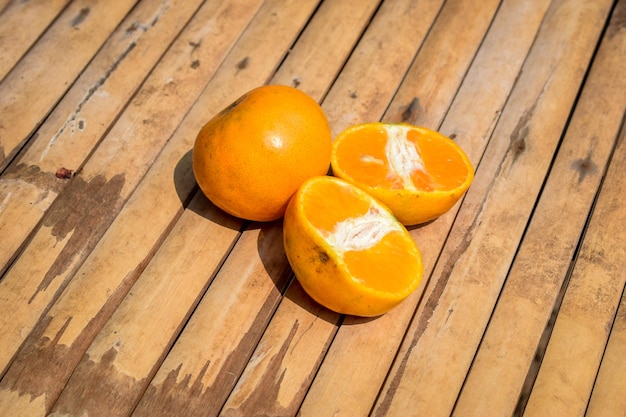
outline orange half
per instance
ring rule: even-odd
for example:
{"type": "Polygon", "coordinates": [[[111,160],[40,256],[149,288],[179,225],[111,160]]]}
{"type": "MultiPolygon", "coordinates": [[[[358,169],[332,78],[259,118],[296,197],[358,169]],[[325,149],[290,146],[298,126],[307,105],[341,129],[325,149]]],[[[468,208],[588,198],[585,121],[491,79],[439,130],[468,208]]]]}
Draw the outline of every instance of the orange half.
{"type": "Polygon", "coordinates": [[[389,207],[401,223],[408,225],[423,223],[434,219],[451,209],[469,187],[474,177],[474,170],[469,159],[462,149],[452,140],[437,132],[426,128],[403,124],[379,123],[367,123],[354,126],[340,133],[334,142],[331,157],[331,163],[333,174],[365,190],[389,207]]]}
{"type": "Polygon", "coordinates": [[[387,208],[362,190],[338,178],[324,176],[308,179],[291,199],[285,214],[283,229],[285,252],[297,279],[308,294],[319,303],[336,312],[360,316],[376,316],[384,313],[397,305],[417,288],[423,275],[422,259],[417,246],[406,229],[387,208]]]}

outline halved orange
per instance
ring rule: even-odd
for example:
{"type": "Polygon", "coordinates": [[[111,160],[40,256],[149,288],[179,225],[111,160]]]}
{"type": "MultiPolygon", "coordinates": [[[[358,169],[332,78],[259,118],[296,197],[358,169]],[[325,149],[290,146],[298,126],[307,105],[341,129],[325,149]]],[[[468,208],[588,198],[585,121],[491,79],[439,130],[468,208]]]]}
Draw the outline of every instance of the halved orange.
{"type": "Polygon", "coordinates": [[[433,220],[451,209],[469,187],[474,177],[474,169],[469,159],[462,149],[452,140],[437,132],[426,128],[409,125],[376,122],[352,126],[338,135],[333,144],[331,163],[333,174],[363,189],[388,206],[403,225],[413,225],[433,220]]]}
{"type": "Polygon", "coordinates": [[[304,289],[314,300],[328,308],[339,313],[361,316],[374,316],[381,315],[397,305],[417,288],[422,278],[423,272],[422,258],[415,242],[406,229],[385,206],[362,190],[338,178],[327,176],[319,176],[305,181],[290,201],[284,217],[283,230],[285,252],[296,277],[304,289]]]}

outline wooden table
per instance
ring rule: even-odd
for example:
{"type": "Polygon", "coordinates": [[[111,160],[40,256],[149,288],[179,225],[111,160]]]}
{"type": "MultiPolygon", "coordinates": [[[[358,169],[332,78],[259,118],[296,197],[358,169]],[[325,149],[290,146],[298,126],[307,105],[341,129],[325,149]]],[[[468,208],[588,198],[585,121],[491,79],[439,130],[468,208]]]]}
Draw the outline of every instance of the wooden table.
{"type": "Polygon", "coordinates": [[[624,205],[626,190],[626,0],[45,0],[0,0],[0,415],[5,416],[446,416],[626,416],[626,210],[624,205]],[[220,212],[199,192],[191,170],[190,153],[197,132],[207,120],[246,91],[266,83],[294,85],[321,102],[335,134],[353,124],[370,121],[403,121],[436,129],[458,141],[476,166],[476,179],[463,200],[453,210],[430,224],[409,229],[425,260],[425,277],[419,289],[395,310],[373,320],[338,315],[309,300],[293,277],[283,251],[280,221],[268,224],[244,222],[220,212]]]}

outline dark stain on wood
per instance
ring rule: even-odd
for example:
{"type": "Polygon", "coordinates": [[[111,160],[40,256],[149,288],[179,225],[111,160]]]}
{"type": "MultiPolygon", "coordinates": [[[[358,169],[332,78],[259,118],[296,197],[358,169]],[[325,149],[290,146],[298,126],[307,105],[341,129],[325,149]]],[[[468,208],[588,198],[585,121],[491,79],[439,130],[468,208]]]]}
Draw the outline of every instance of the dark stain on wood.
{"type": "Polygon", "coordinates": [[[82,24],[90,13],[90,7],[86,7],[81,9],[77,15],[73,18],[71,24],[74,28],[82,24]]]}
{"type": "Polygon", "coordinates": [[[133,33],[134,32],[138,29],[139,26],[137,22],[133,22],[126,30],[126,33],[129,34],[133,33]]]}
{"type": "Polygon", "coordinates": [[[410,104],[406,107],[402,114],[401,120],[404,122],[411,122],[416,120],[418,116],[422,111],[422,107],[421,106],[418,97],[414,97],[410,104]]]}
{"type": "Polygon", "coordinates": [[[249,65],[249,57],[245,57],[237,64],[237,68],[238,70],[242,70],[246,69],[249,65]]]}
{"type": "Polygon", "coordinates": [[[350,98],[354,99],[358,98],[358,96],[356,92],[357,91],[354,91],[350,93],[350,98]]]}
{"type": "Polygon", "coordinates": [[[518,121],[510,136],[509,154],[511,155],[512,163],[515,163],[519,156],[526,151],[528,145],[526,139],[530,129],[529,125],[537,104],[536,100],[531,107],[524,112],[518,121]]]}
{"type": "Polygon", "coordinates": [[[296,77],[297,78],[293,78],[292,83],[293,87],[296,88],[301,84],[301,81],[296,77]]]}
{"type": "Polygon", "coordinates": [[[124,174],[117,174],[107,181],[103,175],[98,175],[88,182],[77,176],[70,187],[66,188],[53,203],[43,219],[43,226],[51,228],[50,233],[60,241],[64,239],[71,231],[73,233],[42,280],[36,292],[32,295],[31,300],[35,298],[39,291],[45,290],[55,278],[66,272],[68,267],[78,259],[84,259],[95,246],[113,220],[122,205],[120,193],[124,183],[124,174]]]}
{"type": "Polygon", "coordinates": [[[576,160],[572,162],[571,166],[578,174],[578,184],[581,184],[584,179],[589,175],[597,174],[599,168],[597,164],[592,160],[590,151],[585,158],[581,158],[576,160]]]}
{"type": "MultiPolygon", "coordinates": [[[[42,337],[42,331],[50,324],[51,316],[46,316],[38,325],[28,338],[22,349],[0,382],[0,390],[6,390],[16,392],[20,395],[29,395],[33,398],[37,398],[45,394],[45,407],[47,413],[54,401],[48,394],[48,386],[54,383],[60,375],[55,371],[62,373],[71,373],[72,369],[68,369],[61,358],[65,356],[68,347],[58,345],[58,341],[65,331],[71,319],[67,320],[53,339],[42,337]],[[55,372],[41,375],[40,371],[44,369],[50,370],[54,368],[55,372]]],[[[57,390],[57,397],[60,392],[64,384],[57,390]]]]}
{"type": "Polygon", "coordinates": [[[196,59],[197,60],[192,61],[191,65],[190,65],[192,69],[197,69],[200,65],[200,60],[196,59]]]}
{"type": "Polygon", "coordinates": [[[185,416],[200,416],[207,417],[219,415],[221,409],[242,371],[247,363],[265,328],[266,323],[274,309],[274,303],[278,300],[268,299],[247,332],[242,337],[235,348],[226,357],[213,383],[209,386],[205,386],[202,382],[203,377],[211,365],[210,359],[205,362],[201,372],[192,379],[192,375],[179,376],[182,365],[169,372],[163,383],[156,385],[150,384],[145,392],[132,417],[164,417],[176,415],[185,416]]]}
{"type": "MultiPolygon", "coordinates": [[[[46,413],[50,412],[51,408],[57,401],[77,366],[84,357],[85,353],[95,338],[110,318],[117,307],[121,302],[145,267],[146,262],[142,262],[133,272],[129,273],[111,295],[104,306],[97,314],[86,323],[78,323],[84,325],[83,329],[70,346],[63,345],[58,343],[70,322],[77,319],[69,316],[52,340],[44,335],[53,319],[53,315],[48,315],[37,323],[17,354],[0,383],[0,390],[17,391],[19,395],[29,395],[34,398],[45,395],[45,409],[46,413]]],[[[78,373],[77,384],[82,385],[83,381],[78,373]]]]}
{"type": "MultiPolygon", "coordinates": [[[[224,417],[246,416],[259,415],[275,416],[284,415],[295,415],[300,402],[298,397],[294,398],[293,403],[286,408],[279,405],[278,401],[278,395],[284,376],[284,370],[282,364],[290,346],[297,332],[299,324],[296,319],[289,334],[282,344],[279,352],[270,359],[268,366],[261,379],[243,402],[239,409],[230,409],[224,410],[219,414],[224,417]]],[[[302,390],[306,390],[306,387],[301,387],[302,390]]]]}
{"type": "Polygon", "coordinates": [[[51,191],[56,193],[60,193],[64,187],[65,183],[58,180],[56,173],[42,172],[40,168],[35,165],[18,164],[8,167],[3,177],[5,179],[19,179],[35,186],[44,192],[51,191]]]}
{"type": "Polygon", "coordinates": [[[64,415],[87,415],[91,417],[108,417],[120,415],[128,415],[133,404],[125,403],[130,398],[137,398],[141,393],[142,388],[147,383],[145,379],[139,381],[132,377],[119,372],[114,365],[114,361],[117,355],[117,350],[111,347],[98,362],[93,361],[88,354],[75,370],[72,379],[81,383],[71,383],[66,386],[53,409],[53,413],[64,415]]]}
{"type": "Polygon", "coordinates": [[[608,27],[606,32],[607,38],[611,39],[619,34],[619,32],[626,28],[626,4],[623,2],[617,2],[615,7],[608,27]]]}

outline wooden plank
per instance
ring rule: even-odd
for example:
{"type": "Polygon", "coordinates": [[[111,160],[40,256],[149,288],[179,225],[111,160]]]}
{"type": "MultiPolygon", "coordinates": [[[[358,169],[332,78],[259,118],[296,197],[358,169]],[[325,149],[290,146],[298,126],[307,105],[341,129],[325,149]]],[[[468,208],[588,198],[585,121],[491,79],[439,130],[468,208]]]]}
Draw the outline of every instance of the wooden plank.
{"type": "Polygon", "coordinates": [[[315,19],[308,24],[298,41],[298,48],[290,50],[288,57],[281,65],[272,79],[272,83],[292,86],[302,90],[319,101],[326,95],[342,68],[338,63],[344,63],[366,27],[369,23],[375,10],[380,4],[382,0],[337,0],[329,4],[323,2],[316,12],[315,19]],[[332,47],[320,47],[323,45],[332,45],[332,47]],[[320,65],[324,61],[330,65],[320,65]]]}
{"type": "Polygon", "coordinates": [[[297,280],[293,280],[250,359],[223,407],[220,416],[228,417],[257,415],[286,416],[293,416],[297,414],[301,403],[313,379],[336,332],[340,319],[339,315],[323,307],[311,299],[304,291],[297,280]]]}
{"type": "Polygon", "coordinates": [[[404,75],[416,53],[416,47],[422,42],[443,2],[439,0],[428,0],[406,1],[383,2],[383,3],[355,52],[342,70],[323,104],[334,136],[353,124],[378,120],[387,107],[393,96],[393,90],[388,87],[400,82],[393,83],[404,75]]]}
{"type": "Polygon", "coordinates": [[[56,20],[43,36],[4,79],[0,84],[0,171],[4,170],[8,164],[59,99],[138,0],[124,0],[116,1],[114,6],[105,1],[95,0],[79,0],[71,3],[56,20]]]}
{"type": "Polygon", "coordinates": [[[586,414],[587,417],[609,417],[618,416],[626,410],[626,397],[624,389],[626,386],[626,293],[623,293],[621,302],[612,328],[610,337],[605,351],[586,414]]]}
{"type": "MultiPolygon", "coordinates": [[[[229,249],[239,236],[240,221],[228,216],[205,201],[199,194],[190,204],[189,208],[177,223],[154,257],[107,324],[98,335],[73,373],[53,409],[51,415],[128,416],[148,384],[150,373],[179,333],[186,319],[215,275],[229,249]]],[[[240,272],[247,267],[248,258],[247,254],[239,259],[230,257],[224,269],[232,271],[220,295],[226,298],[237,290],[236,278],[245,275],[240,272]]],[[[248,240],[247,249],[251,252],[257,247],[256,239],[248,240]]],[[[222,317],[206,318],[220,322],[229,318],[225,310],[222,317]]],[[[248,294],[253,299],[264,295],[250,290],[248,294]]]]}
{"type": "MultiPolygon", "coordinates": [[[[72,182],[55,177],[57,170],[63,167],[75,172],[80,170],[86,160],[128,103],[157,62],[199,6],[200,0],[182,2],[176,1],[164,4],[162,0],[141,1],[121,24],[66,94],[36,133],[25,152],[17,157],[0,178],[0,195],[4,196],[0,217],[0,235],[5,236],[0,242],[0,273],[4,272],[59,193],[72,182]]],[[[197,68],[198,76],[204,72],[205,68],[197,68]]]]}
{"type": "MultiPolygon", "coordinates": [[[[269,318],[265,309],[268,304],[274,308],[279,299],[279,294],[274,294],[271,299],[258,299],[254,302],[248,301],[244,307],[238,301],[234,306],[219,300],[219,295],[212,294],[211,287],[164,364],[157,374],[139,405],[134,415],[159,415],[183,408],[188,416],[201,411],[210,415],[218,414],[221,403],[225,400],[252,351],[269,318]],[[231,314],[248,323],[242,340],[241,332],[233,332],[231,323],[218,324],[206,319],[225,309],[232,310],[231,314]],[[198,346],[198,340],[212,341],[210,346],[198,346]],[[220,352],[224,351],[231,352],[225,363],[220,352]],[[252,324],[247,316],[254,316],[255,311],[258,316],[252,324]],[[193,386],[204,386],[201,392],[197,392],[193,386]],[[212,339],[217,339],[219,348],[213,345],[212,339]],[[187,388],[191,378],[195,381],[187,388]],[[171,381],[177,375],[176,382],[171,381]]],[[[332,53],[328,55],[337,57],[336,62],[311,60],[302,62],[303,67],[295,71],[303,81],[300,87],[304,86],[311,91],[322,91],[327,88],[318,84],[324,81],[332,82],[328,75],[320,79],[314,79],[308,74],[318,72],[320,64],[332,72],[333,67],[339,68],[352,47],[352,43],[346,43],[348,39],[356,40],[368,16],[363,10],[363,2],[348,1],[329,3],[321,6],[310,25],[288,57],[287,61],[298,58],[302,50],[314,55],[328,53],[328,45],[323,41],[328,35],[345,41],[332,43],[339,48],[343,42],[343,54],[332,53]],[[340,27],[332,23],[340,16],[346,14],[346,8],[357,8],[361,13],[349,12],[355,20],[344,20],[340,27]],[[316,62],[317,66],[311,67],[311,62],[316,62]],[[321,38],[312,37],[317,33],[321,38]]],[[[259,253],[260,259],[238,244],[233,251],[233,256],[241,252],[247,257],[249,264],[268,264],[267,255],[259,253]]],[[[296,398],[284,398],[284,407],[279,404],[272,404],[276,411],[286,412],[285,408],[297,406],[302,389],[295,389],[288,392],[296,398]]],[[[246,273],[247,285],[257,287],[276,279],[266,273],[250,276],[246,273]]],[[[271,82],[291,81],[293,64],[286,62],[287,71],[280,71],[271,82]]],[[[266,246],[273,248],[282,248],[281,232],[268,234],[266,246]]],[[[279,264],[288,272],[289,268],[284,256],[279,264]]],[[[334,321],[318,323],[322,326],[334,328],[334,321]]],[[[308,315],[308,321],[316,322],[316,316],[308,315]]],[[[261,404],[257,404],[253,407],[260,413],[261,404]]],[[[309,328],[304,326],[301,331],[308,334],[309,328]]],[[[244,233],[244,237],[255,231],[249,230],[244,233]]],[[[289,327],[288,334],[292,334],[293,327],[289,327]]],[[[236,278],[230,276],[229,282],[236,278]]],[[[274,225],[272,231],[279,226],[274,225]]]]}
{"type": "MultiPolygon", "coordinates": [[[[251,354],[260,332],[269,318],[264,310],[268,304],[274,307],[279,299],[257,300],[253,306],[260,316],[254,322],[250,322],[250,300],[244,306],[236,305],[231,307],[230,302],[220,302],[218,295],[212,295],[211,289],[216,285],[218,277],[214,282],[162,366],[138,406],[135,415],[159,415],[183,408],[188,415],[201,410],[209,415],[219,412],[222,397],[225,401],[227,396],[251,354]],[[214,316],[216,308],[220,312],[227,309],[246,323],[243,340],[241,332],[232,332],[232,324],[228,323],[218,325],[205,318],[214,316]],[[214,339],[219,340],[219,350],[214,346],[198,346],[198,340],[212,341],[214,339]],[[223,351],[232,352],[226,363],[221,355],[223,351]],[[203,387],[194,395],[194,387],[203,387]],[[249,333],[257,336],[249,340],[249,333]]],[[[254,281],[248,285],[260,286],[271,280],[271,276],[254,276],[248,279],[254,281]]],[[[282,247],[280,235],[276,234],[271,247],[282,247]]],[[[264,255],[258,260],[248,253],[249,263],[262,263],[264,255]]],[[[285,404],[289,407],[297,406],[298,396],[285,404]]],[[[296,389],[292,395],[300,396],[305,392],[301,389],[296,389]]],[[[238,243],[233,250],[233,255],[241,250],[238,243]]],[[[333,322],[323,327],[333,329],[333,322]]],[[[283,265],[288,271],[288,266],[284,258],[283,265]]],[[[285,412],[283,407],[277,406],[281,413],[285,412]]],[[[326,44],[318,44],[318,47],[327,48],[326,44]]],[[[321,345],[325,344],[329,338],[324,338],[321,345]]],[[[301,375],[305,369],[297,371],[301,375]]],[[[390,15],[385,16],[391,19],[390,15]]]]}
{"type": "MultiPolygon", "coordinates": [[[[300,410],[301,415],[333,415],[367,415],[374,404],[423,289],[423,285],[404,303],[389,313],[372,321],[347,317],[334,340],[300,410]]],[[[384,117],[388,121],[407,121],[437,128],[455,95],[498,7],[499,2],[483,2],[479,8],[471,0],[446,2],[413,64],[384,117]],[[453,43],[461,52],[442,57],[440,51],[449,49],[453,43]],[[459,27],[457,31],[450,31],[449,27],[459,27]]],[[[439,244],[432,240],[423,245],[423,240],[416,236],[417,228],[411,232],[422,250],[427,275],[447,233],[442,227],[439,244]]],[[[517,60],[519,66],[527,50],[528,45],[517,60]]],[[[513,82],[516,72],[511,75],[509,83],[513,82]]],[[[517,12],[516,20],[521,21],[517,12]]],[[[492,124],[491,118],[485,123],[492,124]]]]}
{"type": "Polygon", "coordinates": [[[509,268],[565,125],[579,85],[610,6],[609,2],[581,3],[567,3],[553,0],[512,93],[507,102],[478,169],[475,181],[465,198],[456,218],[454,226],[432,275],[433,285],[410,327],[373,412],[373,416],[414,415],[446,416],[450,415],[509,268]]]}
{"type": "MultiPolygon", "coordinates": [[[[97,413],[112,409],[122,414],[133,408],[174,338],[203,291],[204,285],[184,287],[176,294],[162,289],[180,282],[206,282],[212,270],[207,265],[213,257],[220,261],[227,252],[223,247],[222,252],[211,255],[208,250],[194,260],[195,267],[188,265],[176,274],[164,274],[160,268],[149,268],[141,277],[132,291],[143,295],[126,299],[88,351],[91,360],[81,362],[55,406],[55,412],[62,413],[69,409],[76,414],[82,409],[97,413]],[[99,386],[116,381],[116,378],[133,381],[132,387],[123,393],[107,391],[100,397],[91,396],[90,388],[100,391],[99,386]],[[111,362],[121,373],[104,372],[95,379],[90,373],[93,368],[98,369],[101,365],[108,369],[108,352],[111,347],[118,351],[111,362]],[[141,325],[141,335],[133,331],[134,327],[128,325],[128,317],[135,317],[141,325]],[[168,304],[167,316],[154,321],[154,311],[158,310],[168,304]],[[128,332],[114,333],[108,329],[128,328],[128,332]],[[148,350],[138,346],[147,340],[150,344],[148,350]],[[163,332],[169,322],[174,332],[163,332]],[[134,359],[136,354],[141,354],[141,362],[134,359]],[[148,333],[155,333],[146,339],[148,333]]],[[[313,1],[306,4],[293,2],[288,9],[277,2],[266,2],[211,82],[170,142],[177,147],[163,150],[164,157],[174,152],[180,159],[193,143],[195,135],[207,118],[240,94],[266,80],[298,34],[317,4],[313,1]],[[216,86],[233,85],[236,80],[238,88],[223,92],[233,96],[224,98],[215,94],[216,86]],[[261,34],[267,41],[264,48],[259,48],[258,39],[261,34]],[[244,68],[240,62],[248,62],[244,68]],[[276,7],[282,7],[279,14],[276,7]]],[[[184,222],[188,226],[175,229],[163,244],[163,249],[174,245],[176,250],[165,249],[154,257],[154,263],[171,263],[175,253],[185,252],[187,244],[195,247],[197,239],[189,235],[189,230],[211,237],[214,219],[194,216],[194,203],[183,215],[179,223],[184,222]]],[[[266,264],[267,258],[254,266],[249,256],[258,246],[265,233],[256,236],[257,230],[242,242],[239,257],[235,257],[233,269],[226,278],[222,272],[210,288],[226,285],[225,290],[233,290],[234,280],[247,278],[240,270],[277,271],[266,264]]],[[[147,175],[157,184],[176,167],[171,165],[168,170],[161,166],[157,176],[147,175]]],[[[156,195],[137,196],[137,204],[151,205],[156,195]]],[[[263,301],[262,292],[276,287],[272,284],[266,287],[254,286],[260,292],[253,300],[263,301]]],[[[177,193],[165,189],[160,198],[178,199],[177,193]]],[[[275,252],[274,256],[282,256],[282,246],[272,245],[267,249],[275,252]]],[[[75,295],[80,291],[85,299],[91,299],[93,295],[77,288],[75,295]]],[[[199,205],[209,205],[205,198],[198,194],[199,205]]],[[[209,239],[207,249],[219,244],[217,240],[209,239]]],[[[243,307],[254,308],[254,303],[250,302],[243,307]]],[[[139,222],[150,223],[148,217],[139,222]]],[[[317,65],[329,65],[321,60],[317,65]]],[[[188,184],[195,184],[192,177],[188,184]]],[[[126,229],[131,222],[125,222],[126,229]]],[[[274,238],[267,240],[274,243],[274,238]]]]}
{"type": "Polygon", "coordinates": [[[491,416],[513,415],[529,369],[533,361],[542,334],[570,268],[571,260],[577,247],[620,128],[620,124],[626,108],[626,78],[619,76],[626,71],[626,44],[624,36],[605,36],[591,69],[545,186],[510,272],[454,411],[455,416],[491,416]]]}
{"type": "Polygon", "coordinates": [[[69,2],[69,0],[46,0],[31,2],[14,2],[10,4],[2,11],[3,5],[0,3],[0,45],[0,82],[46,29],[69,2]]]}
{"type": "MultiPolygon", "coordinates": [[[[198,129],[198,122],[191,126],[192,131],[179,132],[184,138],[168,140],[184,115],[260,5],[260,0],[244,3],[208,2],[200,9],[169,53],[162,60],[117,124],[109,133],[80,175],[71,180],[79,185],[89,182],[90,175],[101,184],[114,173],[112,179],[124,175],[124,184],[118,185],[116,198],[106,199],[107,194],[94,186],[88,191],[97,202],[97,206],[109,201],[113,207],[97,212],[89,211],[88,201],[78,199],[78,206],[68,197],[50,209],[52,220],[44,223],[24,252],[0,282],[0,291],[13,295],[9,298],[0,300],[0,327],[4,336],[0,357],[2,369],[6,369],[13,355],[47,307],[74,277],[78,280],[52,315],[53,319],[44,319],[32,337],[48,342],[29,346],[44,346],[42,350],[24,353],[25,359],[16,366],[15,376],[22,374],[21,368],[30,364],[36,369],[40,362],[28,359],[32,355],[47,355],[55,346],[47,346],[52,339],[59,343],[57,354],[66,355],[65,348],[87,349],[79,335],[110,297],[119,303],[118,289],[124,294],[140,272],[174,219],[179,216],[195,185],[189,164],[189,151],[198,129]],[[132,188],[126,189],[122,185],[142,180],[143,172],[157,155],[164,155],[155,161],[138,197],[133,197],[124,212],[107,231],[107,227],[130,196],[132,188]],[[67,236],[60,236],[54,226],[79,207],[86,213],[75,224],[83,237],[69,241],[77,232],[69,230],[67,236]],[[107,232],[96,253],[77,271],[105,231],[107,232]],[[92,290],[86,303],[80,294],[86,290],[92,290]],[[169,147],[160,154],[160,148],[166,141],[169,147]],[[139,151],[125,144],[129,139],[139,151]],[[177,86],[177,94],[172,94],[172,84],[177,86]],[[107,281],[98,276],[107,271],[107,281]],[[196,60],[202,61],[199,67],[192,63],[196,60]],[[149,216],[149,221],[141,221],[142,216],[149,216]],[[70,252],[59,258],[65,248],[70,252]],[[64,338],[56,339],[62,333],[64,338]]],[[[30,386],[6,377],[3,382],[11,392],[30,386]]],[[[72,371],[61,363],[57,370],[59,382],[72,371]]],[[[42,384],[52,384],[57,390],[62,388],[62,383],[40,378],[42,384]]],[[[199,107],[200,119],[206,121],[206,113],[199,107]]],[[[33,387],[35,398],[40,395],[39,387],[33,387]]],[[[79,196],[85,191],[79,188],[72,193],[79,196]]],[[[112,314],[106,308],[104,316],[112,314]]]]}
{"type": "MultiPolygon", "coordinates": [[[[247,414],[250,400],[261,396],[268,401],[255,402],[254,407],[256,413],[268,413],[272,415],[292,415],[297,409],[302,397],[306,391],[306,384],[302,385],[301,380],[310,380],[312,373],[319,362],[324,350],[308,355],[304,358],[288,355],[292,360],[300,358],[300,363],[289,368],[293,370],[290,374],[295,380],[284,381],[281,387],[294,387],[290,389],[281,389],[275,385],[258,387],[247,384],[255,379],[245,374],[240,380],[246,381],[246,384],[240,384],[236,389],[236,394],[230,398],[223,413],[234,415],[247,414]],[[280,403],[273,402],[269,399],[280,396],[280,403]],[[279,388],[281,392],[276,391],[279,388]]],[[[315,340],[315,346],[321,347],[325,346],[332,335],[338,316],[328,311],[329,317],[325,320],[318,320],[307,308],[298,310],[298,315],[295,319],[296,323],[294,326],[294,317],[285,317],[285,315],[293,309],[288,309],[281,308],[276,314],[272,323],[281,323],[276,325],[271,325],[260,344],[260,350],[253,355],[265,358],[273,356],[271,351],[276,345],[269,345],[268,340],[276,340],[277,335],[290,335],[291,339],[281,343],[282,348],[290,351],[297,350],[291,343],[300,344],[300,337],[305,333],[308,340],[315,340]],[[315,326],[306,326],[300,327],[300,323],[315,323],[315,326]],[[265,346],[269,351],[263,351],[265,346]]],[[[392,13],[377,15],[372,26],[377,23],[377,28],[390,26],[382,24],[386,18],[399,24],[402,22],[402,12],[397,12],[395,19],[392,13]]],[[[248,368],[247,371],[271,380],[275,376],[263,373],[269,363],[265,361],[260,361],[257,368],[248,368]]],[[[246,353],[251,347],[243,348],[240,354],[244,359],[251,353],[246,353]]],[[[220,373],[232,371],[235,376],[241,371],[236,368],[230,368],[220,373]]],[[[275,366],[276,362],[272,360],[273,364],[269,371],[283,372],[275,366]]],[[[384,58],[386,63],[400,58],[400,57],[393,56],[384,58]]],[[[294,289],[287,292],[287,297],[293,297],[294,289]]],[[[364,52],[352,55],[359,57],[368,55],[364,52]]],[[[282,242],[278,238],[274,246],[282,246],[282,242]]],[[[203,363],[197,360],[195,367],[200,368],[203,363]]],[[[332,19],[324,19],[327,23],[332,25],[332,19]]],[[[379,32],[373,31],[371,36],[377,36],[379,32]]],[[[202,335],[189,336],[202,339],[202,335]]],[[[379,77],[390,76],[379,73],[379,77]]],[[[238,345],[231,342],[233,348],[238,345]]],[[[210,358],[207,352],[204,357],[210,358]]],[[[202,394],[208,396],[210,392],[202,394]]],[[[178,364],[174,359],[172,363],[178,364]]],[[[333,3],[333,9],[337,5],[333,3]]],[[[317,314],[314,308],[313,314],[317,314]]],[[[208,391],[214,391],[213,387],[208,391]]],[[[312,301],[308,300],[309,306],[312,301]]],[[[289,76],[288,80],[293,79],[289,76]]],[[[284,362],[283,366],[288,365],[284,362]]],[[[215,399],[215,393],[212,398],[215,399]]],[[[200,317],[205,316],[203,313],[200,317]]]]}
{"type": "MultiPolygon", "coordinates": [[[[524,417],[553,415],[584,416],[620,300],[623,295],[626,279],[623,271],[626,266],[626,229],[616,226],[626,224],[626,211],[623,207],[623,196],[626,191],[626,181],[623,174],[626,161],[626,124],[622,124],[621,134],[604,180],[578,255],[538,374],[524,411],[524,417]]],[[[615,415],[625,413],[623,408],[615,415]]],[[[623,393],[624,385],[618,388],[623,393]]]]}
{"type": "MultiPolygon", "coordinates": [[[[295,280],[289,287],[279,307],[232,392],[219,415],[248,415],[252,413],[279,416],[295,415],[312,377],[322,358],[326,348],[336,329],[339,316],[318,305],[309,298],[295,280]]],[[[272,83],[297,85],[313,97],[321,99],[334,79],[334,68],[339,69],[369,20],[379,1],[346,0],[341,2],[323,3],[301,37],[295,49],[291,50],[289,56],[273,78],[272,83]],[[324,46],[332,43],[335,47],[331,50],[324,46]],[[320,66],[317,62],[327,62],[320,66]]],[[[282,236],[278,235],[272,245],[280,247],[282,236]]]]}

